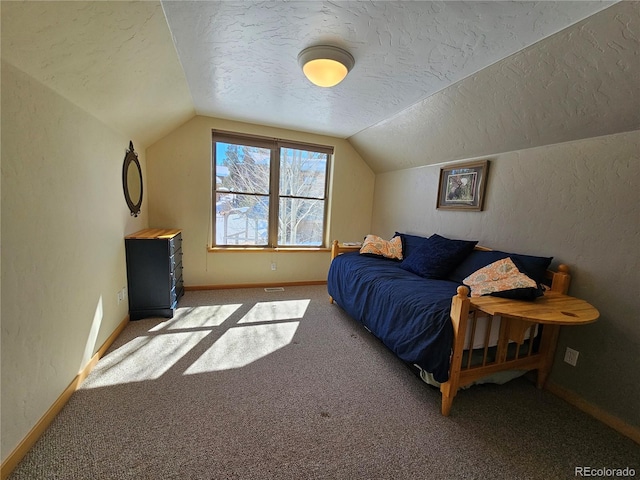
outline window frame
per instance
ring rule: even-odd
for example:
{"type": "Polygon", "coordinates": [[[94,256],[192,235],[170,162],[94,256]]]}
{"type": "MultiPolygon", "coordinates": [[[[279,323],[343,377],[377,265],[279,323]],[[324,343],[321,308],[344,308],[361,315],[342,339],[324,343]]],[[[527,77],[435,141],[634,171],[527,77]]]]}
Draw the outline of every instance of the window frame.
{"type": "Polygon", "coordinates": [[[333,146],[315,144],[291,140],[212,129],[211,196],[210,201],[211,209],[209,234],[211,235],[208,248],[212,250],[239,250],[243,251],[280,250],[315,250],[327,248],[329,197],[331,181],[330,176],[334,150],[333,146]],[[216,143],[227,143],[236,145],[270,149],[270,168],[269,189],[268,236],[266,244],[252,244],[244,245],[216,244],[216,198],[218,191],[216,181],[216,143]],[[286,148],[326,154],[325,176],[323,194],[322,198],[280,194],[280,174],[281,150],[286,148]],[[324,202],[322,226],[322,237],[320,245],[279,245],[279,218],[280,200],[294,198],[320,200],[324,202]]]}

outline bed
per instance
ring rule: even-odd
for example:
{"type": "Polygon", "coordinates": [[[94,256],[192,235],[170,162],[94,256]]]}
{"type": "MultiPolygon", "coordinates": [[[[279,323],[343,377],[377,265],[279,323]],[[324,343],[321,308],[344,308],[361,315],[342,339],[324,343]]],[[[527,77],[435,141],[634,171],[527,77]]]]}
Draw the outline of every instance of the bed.
{"type": "Polygon", "coordinates": [[[427,238],[397,233],[395,237],[401,238],[405,259],[389,258],[376,254],[361,254],[361,245],[343,245],[335,240],[333,244],[327,286],[331,302],[336,304],[378,338],[403,361],[417,370],[423,381],[439,387],[442,394],[442,414],[448,417],[455,396],[459,389],[473,384],[489,381],[501,383],[531,370],[537,370],[537,387],[543,387],[552,365],[560,326],[595,321],[599,312],[585,302],[566,296],[570,282],[569,267],[560,264],[555,271],[548,270],[551,257],[538,257],[491,250],[473,243],[461,257],[447,267],[446,276],[441,272],[434,278],[426,278],[403,266],[427,238]],[[539,293],[526,300],[491,295],[469,298],[470,289],[462,283],[473,272],[497,261],[516,258],[536,280],[539,293]]]}

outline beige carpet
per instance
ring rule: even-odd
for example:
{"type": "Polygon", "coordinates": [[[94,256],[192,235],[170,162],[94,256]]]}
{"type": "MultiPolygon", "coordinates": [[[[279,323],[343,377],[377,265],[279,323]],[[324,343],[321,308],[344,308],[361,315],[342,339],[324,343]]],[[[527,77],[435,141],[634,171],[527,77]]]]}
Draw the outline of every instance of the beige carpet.
{"type": "Polygon", "coordinates": [[[440,416],[440,392],[422,383],[375,338],[328,301],[325,286],[289,288],[276,293],[255,289],[187,292],[174,319],[147,319],[131,323],[10,478],[17,479],[421,479],[491,478],[496,479],[575,479],[575,467],[610,468],[632,467],[640,477],[640,446],[522,378],[501,386],[478,386],[458,393],[450,418],[440,416]]]}

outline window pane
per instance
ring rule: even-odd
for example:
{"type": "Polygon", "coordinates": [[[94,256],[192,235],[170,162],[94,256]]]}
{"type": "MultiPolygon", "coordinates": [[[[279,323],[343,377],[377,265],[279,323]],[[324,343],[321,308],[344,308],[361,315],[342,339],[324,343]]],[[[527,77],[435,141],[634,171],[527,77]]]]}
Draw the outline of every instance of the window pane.
{"type": "Polygon", "coordinates": [[[268,196],[245,195],[220,192],[216,194],[216,208],[215,221],[216,245],[268,245],[268,223],[269,201],[268,196]]]}
{"type": "Polygon", "coordinates": [[[216,142],[216,161],[215,168],[216,190],[233,192],[265,194],[269,194],[270,158],[271,150],[267,148],[254,147],[245,145],[240,145],[221,142],[216,142]]]}
{"type": "Polygon", "coordinates": [[[219,246],[304,246],[315,247],[324,245],[325,211],[327,198],[330,157],[333,153],[333,147],[224,131],[212,130],[213,150],[213,191],[212,200],[215,210],[213,225],[214,233],[212,243],[219,246]]]}
{"type": "Polygon", "coordinates": [[[280,196],[288,196],[309,197],[323,199],[325,195],[325,181],[328,155],[323,153],[314,152],[289,148],[280,148],[280,188],[279,192],[280,196]]]}
{"type": "Polygon", "coordinates": [[[279,223],[278,244],[285,246],[321,246],[323,242],[324,200],[309,200],[294,198],[281,198],[279,204],[279,223]]]}

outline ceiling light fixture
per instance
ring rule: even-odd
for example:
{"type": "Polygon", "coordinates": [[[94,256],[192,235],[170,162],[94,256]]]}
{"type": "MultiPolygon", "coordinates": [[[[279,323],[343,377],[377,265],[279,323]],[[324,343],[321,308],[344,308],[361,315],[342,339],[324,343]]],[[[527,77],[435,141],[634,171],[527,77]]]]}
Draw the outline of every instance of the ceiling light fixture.
{"type": "Polygon", "coordinates": [[[355,63],[353,56],[346,51],[337,47],[325,45],[320,45],[307,48],[300,52],[298,56],[298,61],[306,77],[314,84],[321,87],[331,87],[336,85],[342,81],[353,67],[355,63]]]}

